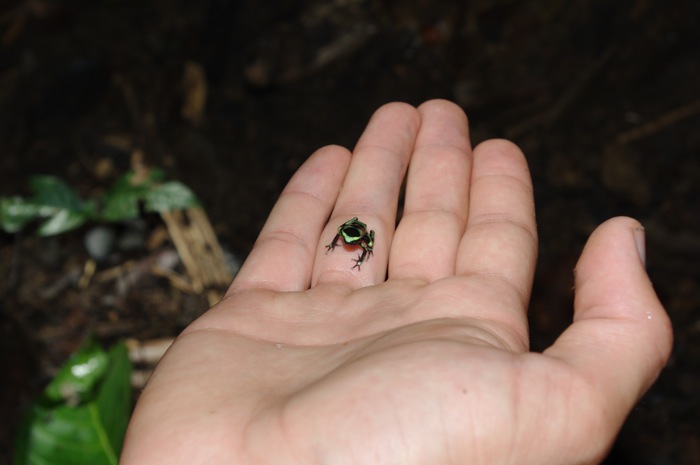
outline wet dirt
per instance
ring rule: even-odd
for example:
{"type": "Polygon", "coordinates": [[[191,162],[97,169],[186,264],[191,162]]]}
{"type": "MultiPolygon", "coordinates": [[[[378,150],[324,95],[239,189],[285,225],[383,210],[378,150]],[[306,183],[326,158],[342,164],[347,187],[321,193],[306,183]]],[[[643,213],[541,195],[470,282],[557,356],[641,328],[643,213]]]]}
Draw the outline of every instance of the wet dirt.
{"type": "MultiPolygon", "coordinates": [[[[52,174],[62,177],[84,197],[98,195],[130,166],[133,150],[141,150],[147,164],[165,169],[169,178],[181,181],[197,192],[225,249],[241,260],[247,254],[273,203],[291,174],[317,147],[332,143],[352,147],[371,113],[383,103],[398,100],[415,104],[437,97],[455,101],[469,114],[473,143],[497,136],[514,140],[527,154],[535,185],[541,249],[530,312],[533,350],[545,349],[571,321],[573,267],[588,235],[600,222],[617,215],[635,216],[646,226],[649,275],[673,321],[676,339],[673,357],[657,383],[632,412],[606,464],[700,464],[700,189],[700,86],[700,4],[691,0],[664,2],[649,0],[547,2],[500,0],[409,2],[349,0],[203,1],[107,1],[11,0],[0,5],[0,195],[26,195],[31,174],[52,174]]],[[[88,226],[56,238],[37,238],[30,229],[17,235],[0,234],[0,341],[3,353],[0,410],[6,413],[0,432],[0,463],[9,460],[13,434],[22,408],[90,330],[106,343],[126,337],[145,339],[175,335],[207,307],[205,299],[174,289],[167,280],[147,273],[79,286],[87,257],[83,241],[88,226]]],[[[119,226],[118,235],[141,231],[144,237],[133,248],[117,249],[97,269],[110,269],[124,263],[143,264],[157,253],[146,242],[161,225],[159,217],[147,215],[137,224],[119,226]]]]}

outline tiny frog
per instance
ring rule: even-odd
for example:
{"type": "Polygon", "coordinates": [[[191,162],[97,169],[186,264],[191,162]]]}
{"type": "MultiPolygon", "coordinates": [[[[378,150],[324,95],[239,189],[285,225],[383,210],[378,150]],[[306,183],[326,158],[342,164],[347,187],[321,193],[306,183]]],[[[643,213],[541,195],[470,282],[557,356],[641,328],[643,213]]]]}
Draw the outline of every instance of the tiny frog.
{"type": "Polygon", "coordinates": [[[359,271],[361,266],[372,254],[374,242],[374,229],[368,232],[366,224],[358,220],[358,217],[354,217],[338,227],[338,231],[333,240],[327,247],[327,253],[333,251],[341,238],[345,244],[352,245],[357,245],[361,246],[363,250],[356,260],[354,258],[355,264],[352,268],[358,268],[359,271]]]}

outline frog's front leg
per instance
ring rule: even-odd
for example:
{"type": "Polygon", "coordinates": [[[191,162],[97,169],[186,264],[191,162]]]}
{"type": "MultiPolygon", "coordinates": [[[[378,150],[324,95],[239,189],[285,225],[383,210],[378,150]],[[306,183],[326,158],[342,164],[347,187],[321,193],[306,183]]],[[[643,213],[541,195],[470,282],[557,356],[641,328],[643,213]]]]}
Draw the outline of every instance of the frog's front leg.
{"type": "Polygon", "coordinates": [[[340,234],[336,234],[334,238],[330,244],[326,245],[326,250],[327,248],[326,254],[334,250],[334,249],[338,244],[338,242],[341,237],[341,235],[340,234]]]}

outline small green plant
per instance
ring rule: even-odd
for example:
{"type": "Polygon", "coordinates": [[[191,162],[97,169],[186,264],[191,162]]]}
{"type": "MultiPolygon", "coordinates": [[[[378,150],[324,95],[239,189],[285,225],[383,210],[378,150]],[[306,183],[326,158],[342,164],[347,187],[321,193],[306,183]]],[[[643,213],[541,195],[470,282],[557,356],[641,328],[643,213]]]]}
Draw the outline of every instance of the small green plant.
{"type": "Polygon", "coordinates": [[[199,202],[193,192],[185,185],[176,181],[164,182],[164,174],[162,170],[150,169],[145,177],[136,182],[135,172],[128,172],[119,178],[107,193],[99,198],[84,200],[65,182],[55,176],[34,176],[30,178],[31,198],[15,197],[0,197],[0,228],[9,233],[18,232],[31,222],[40,219],[44,220],[36,231],[39,236],[48,236],[62,233],[76,228],[88,221],[98,221],[117,222],[137,218],[140,214],[142,205],[146,212],[161,212],[198,206],[199,202]]]}
{"type": "Polygon", "coordinates": [[[120,343],[105,352],[94,339],[90,338],[71,357],[45,389],[41,396],[30,408],[18,432],[14,461],[15,465],[117,465],[132,406],[130,379],[131,365],[125,345],[120,343]]]}

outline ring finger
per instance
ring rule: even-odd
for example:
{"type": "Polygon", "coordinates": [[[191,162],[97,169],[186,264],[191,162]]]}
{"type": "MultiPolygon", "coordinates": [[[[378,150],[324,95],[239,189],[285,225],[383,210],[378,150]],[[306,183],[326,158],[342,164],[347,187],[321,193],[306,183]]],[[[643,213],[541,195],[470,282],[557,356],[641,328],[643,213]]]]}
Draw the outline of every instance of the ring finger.
{"type": "Polygon", "coordinates": [[[341,283],[349,286],[353,289],[378,283],[385,279],[389,248],[394,231],[399,191],[406,171],[420,123],[420,116],[414,107],[401,103],[392,103],[379,108],[372,117],[354,149],[349,169],[329,221],[324,229],[319,242],[311,285],[326,283],[341,283]],[[340,237],[338,244],[342,246],[327,251],[327,246],[333,242],[339,226],[356,217],[361,222],[366,224],[367,234],[375,230],[370,250],[362,261],[362,253],[367,247],[369,239],[349,244],[340,237]]]}

